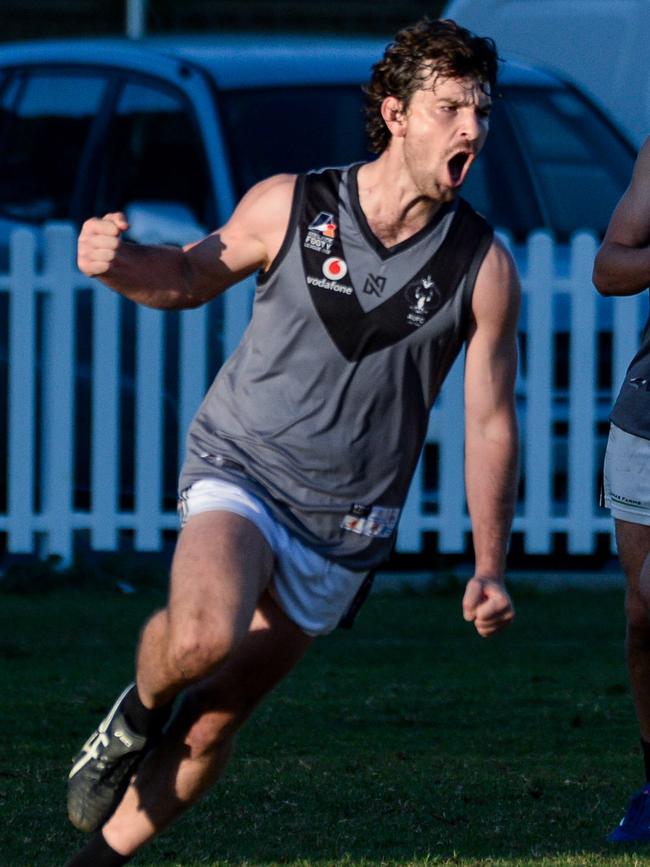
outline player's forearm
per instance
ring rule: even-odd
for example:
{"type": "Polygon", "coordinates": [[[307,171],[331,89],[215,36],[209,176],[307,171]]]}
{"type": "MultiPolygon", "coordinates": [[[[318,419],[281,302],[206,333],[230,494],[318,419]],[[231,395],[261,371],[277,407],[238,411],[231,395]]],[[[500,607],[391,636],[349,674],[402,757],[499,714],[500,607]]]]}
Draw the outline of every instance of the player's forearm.
{"type": "Polygon", "coordinates": [[[466,453],[465,466],[467,499],[471,519],[475,557],[475,574],[501,579],[505,572],[506,554],[515,507],[518,476],[518,432],[514,413],[506,413],[497,420],[475,430],[469,429],[466,434],[466,453]]]}
{"type": "Polygon", "coordinates": [[[186,254],[181,248],[169,246],[138,245],[122,242],[119,254],[105,273],[99,275],[99,279],[111,288],[134,302],[158,309],[184,309],[199,306],[206,299],[193,278],[186,254]]]}
{"type": "Polygon", "coordinates": [[[638,248],[630,247],[607,240],[600,249],[595,261],[593,272],[593,282],[599,293],[606,296],[622,296],[638,294],[650,285],[650,246],[638,248]]]}

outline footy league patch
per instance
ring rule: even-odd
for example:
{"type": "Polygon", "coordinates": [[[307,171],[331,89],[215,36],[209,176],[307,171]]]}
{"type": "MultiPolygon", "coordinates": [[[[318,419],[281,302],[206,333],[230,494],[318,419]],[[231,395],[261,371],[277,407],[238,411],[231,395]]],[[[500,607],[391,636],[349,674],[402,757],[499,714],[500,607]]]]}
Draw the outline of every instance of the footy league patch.
{"type": "Polygon", "coordinates": [[[334,220],[334,215],[328,212],[321,211],[309,225],[304,241],[304,248],[329,255],[331,251],[334,240],[336,236],[337,226],[334,220]]]}
{"type": "Polygon", "coordinates": [[[342,529],[361,535],[379,538],[388,538],[392,535],[399,520],[400,509],[380,506],[368,506],[361,504],[354,504],[347,515],[343,519],[340,525],[342,529]]]}

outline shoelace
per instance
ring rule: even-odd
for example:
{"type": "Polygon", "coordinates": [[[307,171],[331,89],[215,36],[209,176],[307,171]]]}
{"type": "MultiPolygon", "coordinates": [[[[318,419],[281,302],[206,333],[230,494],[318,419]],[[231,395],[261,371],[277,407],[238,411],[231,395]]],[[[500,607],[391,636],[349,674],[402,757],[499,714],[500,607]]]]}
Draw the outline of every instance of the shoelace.
{"type": "Polygon", "coordinates": [[[72,777],[91,760],[99,760],[99,751],[101,747],[106,748],[109,744],[109,736],[103,731],[96,731],[83,746],[81,751],[83,754],[70,771],[69,777],[72,777]]]}

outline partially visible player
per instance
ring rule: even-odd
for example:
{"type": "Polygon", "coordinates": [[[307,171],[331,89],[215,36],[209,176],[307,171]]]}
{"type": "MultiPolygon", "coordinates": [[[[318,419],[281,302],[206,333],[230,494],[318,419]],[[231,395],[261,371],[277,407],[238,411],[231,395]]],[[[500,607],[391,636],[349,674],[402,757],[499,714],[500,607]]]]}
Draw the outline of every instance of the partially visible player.
{"type": "MultiPolygon", "coordinates": [[[[620,824],[608,837],[611,842],[650,841],[650,320],[642,337],[640,349],[632,360],[611,415],[611,422],[604,469],[604,499],[614,519],[619,557],[627,579],[626,600],[627,633],[626,648],[629,675],[639,724],[646,784],[634,795],[620,824]]],[[[626,296],[640,293],[650,285],[650,138],[640,150],[629,186],[615,210],[595,262],[593,280],[601,295],[626,296]]]]}
{"type": "Polygon", "coordinates": [[[253,317],[239,348],[221,370],[192,422],[180,485],[184,523],[173,561],[169,602],[144,628],[138,654],[136,686],[127,689],[76,757],[69,780],[69,816],[79,829],[99,831],[71,866],[102,867],[121,864],[195,802],[218,777],[228,761],[236,733],[262,698],[296,665],[316,636],[330,632],[355,603],[372,570],[389,555],[407,490],[425,440],[429,410],[455,357],[465,345],[466,483],[476,562],[463,598],[463,615],[486,638],[508,626],[514,614],[505,585],[505,556],[516,490],[517,446],[514,394],[519,283],[512,259],[486,223],[457,195],[486,137],[498,63],[494,45],[447,21],[424,21],[400,32],[375,67],[369,90],[369,135],[378,159],[361,165],[271,178],[249,191],[223,229],[187,249],[133,246],[120,240],[126,224],[121,213],[87,221],[79,238],[79,267],[134,301],[159,308],[186,308],[206,303],[252,272],[259,271],[253,317]],[[179,714],[164,731],[171,701],[184,691],[179,714]]]}

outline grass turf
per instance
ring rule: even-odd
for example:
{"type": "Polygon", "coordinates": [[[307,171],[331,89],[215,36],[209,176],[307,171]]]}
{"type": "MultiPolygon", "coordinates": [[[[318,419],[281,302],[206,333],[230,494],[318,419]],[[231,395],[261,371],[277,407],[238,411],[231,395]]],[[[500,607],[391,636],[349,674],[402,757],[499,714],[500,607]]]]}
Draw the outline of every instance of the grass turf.
{"type": "MultiPolygon", "coordinates": [[[[622,594],[618,592],[519,593],[517,622],[507,633],[487,641],[478,638],[460,616],[460,590],[428,595],[371,597],[352,633],[339,632],[317,642],[304,662],[258,711],[240,736],[238,750],[223,780],[200,805],[136,857],[133,863],[142,867],[314,865],[466,865],[582,867],[650,864],[650,849],[614,849],[603,842],[641,778],[641,761],[624,666],[622,594]]],[[[10,867],[60,867],[85,841],[66,821],[65,781],[70,759],[131,676],[133,650],[140,623],[165,597],[151,586],[125,596],[104,587],[0,595],[0,678],[3,685],[0,748],[0,864],[10,867]]]]}

